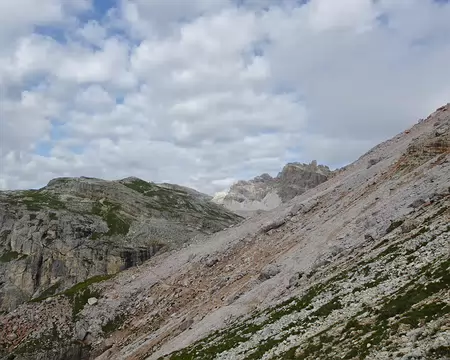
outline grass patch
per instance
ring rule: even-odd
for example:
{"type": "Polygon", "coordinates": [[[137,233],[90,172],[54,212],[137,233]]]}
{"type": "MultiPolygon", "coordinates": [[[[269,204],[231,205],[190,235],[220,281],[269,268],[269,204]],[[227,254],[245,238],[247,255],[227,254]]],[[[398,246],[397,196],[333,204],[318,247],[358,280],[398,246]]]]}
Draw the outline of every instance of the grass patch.
{"type": "Polygon", "coordinates": [[[315,313],[314,311],[314,315],[320,317],[326,317],[331,314],[333,310],[341,309],[342,305],[338,299],[339,298],[334,298],[334,299],[329,302],[330,303],[325,304],[319,308],[315,313]]]}
{"type": "Polygon", "coordinates": [[[79,283],[68,289],[60,293],[55,294],[56,291],[60,283],[57,283],[47,289],[37,298],[31,300],[28,302],[39,302],[44,300],[47,298],[62,295],[68,297],[72,304],[72,316],[74,320],[76,320],[78,313],[83,309],[87,302],[90,297],[99,297],[100,293],[97,291],[93,291],[89,289],[90,285],[104,281],[112,278],[115,275],[113,274],[108,275],[101,275],[92,277],[84,281],[79,283]]]}
{"type": "Polygon", "coordinates": [[[57,198],[58,197],[45,190],[26,190],[17,195],[18,199],[26,206],[29,211],[39,211],[46,208],[59,209],[65,209],[65,204],[57,198]]]}
{"type": "Polygon", "coordinates": [[[101,217],[107,223],[108,227],[108,232],[103,234],[97,233],[92,233],[91,239],[95,240],[100,238],[103,235],[107,236],[120,235],[125,235],[129,232],[130,225],[129,221],[124,219],[123,217],[118,214],[121,208],[119,204],[115,204],[104,200],[103,204],[99,202],[94,203],[92,209],[92,213],[101,217]]]}
{"type": "Polygon", "coordinates": [[[405,313],[408,310],[414,305],[424,300],[434,294],[444,289],[448,289],[450,286],[450,273],[447,269],[449,266],[450,260],[447,260],[440,265],[434,272],[428,274],[430,278],[425,284],[417,284],[403,294],[397,296],[386,303],[379,313],[379,319],[384,320],[392,317],[396,315],[405,313]]]}
{"type": "Polygon", "coordinates": [[[386,233],[387,234],[391,233],[393,231],[403,224],[404,222],[404,220],[397,220],[392,222],[391,222],[390,226],[387,228],[386,233]]]}
{"type": "Polygon", "coordinates": [[[97,291],[93,291],[89,289],[89,286],[93,284],[107,280],[115,275],[98,275],[100,276],[95,276],[88,279],[83,282],[77,284],[62,293],[70,299],[73,305],[73,318],[76,318],[77,314],[83,309],[89,298],[94,297],[99,297],[100,293],[97,291]]]}
{"type": "Polygon", "coordinates": [[[102,326],[102,330],[105,336],[110,334],[112,333],[122,326],[125,320],[125,316],[122,314],[109,321],[104,325],[102,326]]]}
{"type": "Polygon", "coordinates": [[[140,179],[134,179],[133,181],[124,183],[122,184],[129,188],[133,190],[143,194],[146,195],[150,193],[155,191],[155,188],[158,188],[158,186],[145,181],[140,179]]]}
{"type": "Polygon", "coordinates": [[[381,241],[372,248],[372,250],[378,249],[379,248],[386,244],[391,240],[389,239],[384,239],[381,241]]]}
{"type": "Polygon", "coordinates": [[[438,302],[434,303],[425,304],[417,308],[411,310],[404,315],[400,321],[400,323],[405,323],[415,327],[419,326],[420,324],[450,313],[450,307],[447,303],[438,302]]]}
{"type": "Polygon", "coordinates": [[[0,258],[0,263],[6,263],[17,259],[20,255],[21,254],[15,251],[9,251],[1,255],[0,258]]]}
{"type": "Polygon", "coordinates": [[[60,282],[58,282],[48,288],[39,295],[40,296],[36,298],[29,301],[30,302],[39,302],[44,300],[49,297],[50,297],[55,294],[56,291],[60,285],[60,282]]]}
{"type": "Polygon", "coordinates": [[[448,346],[441,346],[437,348],[430,351],[429,354],[436,358],[439,358],[437,357],[444,359],[450,357],[450,347],[448,346]]]}

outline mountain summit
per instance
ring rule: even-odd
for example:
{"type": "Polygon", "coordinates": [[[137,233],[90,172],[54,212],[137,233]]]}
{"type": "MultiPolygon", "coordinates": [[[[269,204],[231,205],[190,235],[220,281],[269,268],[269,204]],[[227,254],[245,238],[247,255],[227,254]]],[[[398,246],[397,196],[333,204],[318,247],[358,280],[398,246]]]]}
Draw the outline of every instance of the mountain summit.
{"type": "Polygon", "coordinates": [[[317,161],[313,161],[309,164],[295,163],[287,163],[275,178],[266,173],[256,177],[248,181],[241,180],[232,185],[228,192],[222,192],[215,195],[213,201],[224,206],[228,209],[236,212],[242,215],[250,215],[259,210],[270,210],[316,186],[326,181],[332,175],[332,171],[326,166],[322,165],[317,165],[317,161]]]}

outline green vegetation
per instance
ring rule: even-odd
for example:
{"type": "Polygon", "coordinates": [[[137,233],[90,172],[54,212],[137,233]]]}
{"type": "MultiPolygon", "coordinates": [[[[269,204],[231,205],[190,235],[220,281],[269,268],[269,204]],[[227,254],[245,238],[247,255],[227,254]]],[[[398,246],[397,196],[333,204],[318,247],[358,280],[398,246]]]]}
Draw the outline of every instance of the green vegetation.
{"type": "Polygon", "coordinates": [[[133,181],[124,183],[122,184],[133,190],[143,194],[149,196],[149,194],[156,191],[159,187],[156,185],[145,181],[140,179],[134,179],[133,181]]]}
{"type": "Polygon", "coordinates": [[[333,310],[341,309],[342,308],[342,304],[340,302],[337,298],[334,298],[333,300],[328,303],[327,303],[322,306],[315,312],[314,313],[315,316],[322,317],[326,317],[331,314],[333,310]]]}
{"type": "Polygon", "coordinates": [[[173,216],[181,216],[182,212],[187,212],[191,215],[197,216],[201,218],[205,227],[213,227],[218,219],[229,220],[235,220],[240,218],[240,216],[219,208],[215,205],[207,202],[198,204],[194,198],[187,192],[177,189],[168,188],[144,181],[140,179],[135,180],[122,184],[129,188],[140,193],[149,198],[149,202],[145,206],[150,210],[154,210],[166,213],[170,213],[173,216]]]}
{"type": "MultiPolygon", "coordinates": [[[[217,354],[235,347],[241,342],[245,341],[255,333],[267,325],[276,322],[284,316],[300,311],[309,307],[314,299],[326,290],[329,290],[337,279],[345,279],[348,275],[346,271],[330,279],[324,284],[319,284],[310,288],[302,298],[293,298],[273,307],[256,314],[250,319],[243,323],[239,323],[231,328],[216,332],[205,339],[198,342],[187,348],[171,354],[170,360],[203,359],[213,359],[217,354]],[[254,321],[258,316],[262,316],[267,319],[255,325],[254,321]]],[[[290,335],[296,332],[290,332],[289,334],[274,338],[269,338],[263,342],[248,355],[245,359],[260,359],[264,353],[283,341],[290,335]]],[[[323,305],[317,310],[310,314],[309,320],[304,319],[301,323],[315,322],[318,317],[327,317],[333,310],[340,309],[342,306],[338,298],[334,298],[329,302],[323,305]]],[[[298,323],[289,325],[289,327],[301,325],[298,323]]]]}
{"type": "Polygon", "coordinates": [[[102,330],[105,336],[115,331],[122,326],[125,320],[125,316],[124,315],[120,315],[115,318],[106,323],[106,324],[102,326],[102,330]]]}
{"type": "Polygon", "coordinates": [[[72,315],[74,320],[76,320],[78,313],[83,309],[87,302],[89,298],[94,297],[99,297],[100,295],[99,291],[94,291],[88,288],[90,285],[104,281],[112,278],[114,274],[108,275],[101,275],[92,277],[88,279],[83,282],[79,283],[68,289],[60,293],[55,293],[60,284],[56,283],[47,289],[37,298],[31,300],[28,302],[39,302],[44,300],[48,298],[62,295],[68,297],[72,304],[72,315]]]}
{"type": "Polygon", "coordinates": [[[424,220],[425,225],[426,224],[430,224],[433,219],[443,214],[449,210],[450,209],[446,206],[442,206],[437,212],[432,215],[431,215],[424,220]]]}
{"type": "Polygon", "coordinates": [[[87,302],[89,298],[94,297],[100,297],[100,292],[89,289],[89,285],[110,279],[113,275],[105,275],[103,276],[95,276],[75,285],[71,288],[63,292],[62,294],[69,298],[72,303],[72,315],[74,320],[75,320],[79,312],[83,309],[87,302]]]}
{"type": "MultiPolygon", "coordinates": [[[[391,336],[395,335],[401,323],[417,326],[434,319],[444,316],[450,312],[450,307],[447,303],[426,300],[450,288],[450,259],[439,262],[431,263],[421,269],[417,276],[394,294],[383,299],[376,308],[365,307],[344,325],[339,336],[327,336],[328,329],[304,341],[301,346],[294,347],[277,357],[281,359],[334,359],[340,342],[346,345],[345,359],[366,359],[372,351],[380,346],[389,346],[391,336]],[[362,314],[365,318],[359,319],[362,314]]],[[[263,341],[256,347],[247,353],[245,359],[260,359],[268,351],[276,347],[289,336],[302,333],[309,324],[318,321],[319,317],[325,318],[342,307],[341,298],[337,296],[314,311],[313,301],[323,293],[332,290],[349,277],[349,273],[370,274],[370,267],[362,268],[357,266],[340,273],[321,284],[317,284],[309,289],[301,298],[292,298],[278,305],[255,314],[248,320],[235,323],[230,328],[219,331],[185,349],[170,354],[170,360],[200,359],[213,359],[220,353],[236,347],[262,329],[287,315],[297,313],[306,309],[311,311],[307,316],[284,327],[282,332],[263,341]]],[[[366,263],[403,251],[399,243],[389,246],[377,256],[366,263]]],[[[376,274],[373,280],[361,288],[365,289],[376,286],[388,280],[389,276],[382,272],[376,274]]],[[[444,355],[449,349],[439,349],[444,355]]]]}
{"type": "Polygon", "coordinates": [[[57,326],[54,322],[52,328],[48,330],[38,338],[34,338],[30,340],[22,342],[14,350],[7,359],[15,360],[18,354],[21,359],[23,354],[27,358],[31,358],[29,354],[33,354],[34,359],[37,352],[41,353],[45,352],[54,353],[55,349],[64,350],[63,353],[78,353],[83,359],[90,352],[90,345],[86,345],[81,343],[75,343],[66,335],[59,333],[57,326]]]}
{"type": "Polygon", "coordinates": [[[15,251],[8,251],[0,256],[0,263],[6,263],[17,259],[20,255],[21,254],[15,251]]]}
{"type": "Polygon", "coordinates": [[[450,288],[450,273],[447,268],[450,266],[450,260],[447,260],[440,265],[434,272],[427,274],[429,278],[426,284],[421,284],[415,283],[415,280],[411,281],[414,286],[404,293],[399,295],[386,303],[380,311],[379,314],[379,319],[383,320],[405,312],[417,303],[442,290],[450,288]]]}
{"type": "Polygon", "coordinates": [[[450,313],[450,305],[440,302],[436,302],[422,305],[409,311],[404,315],[400,321],[400,323],[405,323],[415,327],[419,326],[421,322],[426,322],[444,315],[450,313]]]}
{"type": "MultiPolygon", "coordinates": [[[[97,202],[93,205],[92,210],[92,214],[102,217],[107,224],[109,229],[104,235],[108,236],[117,235],[125,235],[128,233],[130,226],[129,220],[123,218],[119,213],[121,208],[119,204],[115,204],[107,201],[102,202],[104,203],[97,202]]],[[[91,238],[94,240],[99,238],[102,236],[98,233],[94,233],[91,238]]]]}
{"type": "Polygon", "coordinates": [[[448,346],[441,346],[436,349],[430,351],[429,355],[433,356],[433,358],[436,358],[445,359],[449,357],[450,357],[450,347],[448,346]]]}
{"type": "Polygon", "coordinates": [[[25,190],[15,197],[26,205],[29,211],[39,211],[46,208],[57,209],[65,209],[65,204],[58,199],[55,195],[45,190],[25,190]]]}
{"type": "Polygon", "coordinates": [[[39,295],[39,297],[33,299],[28,302],[39,302],[46,299],[46,298],[50,297],[55,294],[56,291],[60,285],[60,282],[57,282],[48,288],[39,295]]]}
{"type": "Polygon", "coordinates": [[[391,222],[391,223],[387,230],[386,229],[386,234],[388,234],[390,233],[403,224],[404,220],[398,220],[391,222]]]}

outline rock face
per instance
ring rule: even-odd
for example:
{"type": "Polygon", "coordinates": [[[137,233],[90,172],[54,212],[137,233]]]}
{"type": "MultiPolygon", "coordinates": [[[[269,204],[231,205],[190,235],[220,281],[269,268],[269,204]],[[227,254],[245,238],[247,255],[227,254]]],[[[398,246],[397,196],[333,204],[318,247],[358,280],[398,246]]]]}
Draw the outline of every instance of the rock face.
{"type": "Polygon", "coordinates": [[[162,186],[132,178],[112,182],[88,178],[61,178],[52,180],[46,187],[39,190],[0,192],[0,311],[11,310],[33,297],[48,296],[61,291],[95,276],[115,273],[140,264],[161,251],[178,247],[198,235],[213,233],[240,221],[238,216],[209,201],[209,197],[190,189],[166,184],[162,186]]]}
{"type": "Polygon", "coordinates": [[[15,311],[0,315],[0,358],[21,360],[138,359],[158,360],[199,359],[291,359],[444,360],[450,357],[450,103],[408,130],[377,146],[325,182],[273,210],[248,219],[231,228],[200,238],[179,249],[155,255],[139,267],[132,267],[110,278],[98,277],[77,285],[56,296],[20,305],[15,311]],[[88,305],[91,298],[98,299],[96,304],[88,305]]]}
{"type": "Polygon", "coordinates": [[[286,164],[281,172],[274,178],[267,174],[260,175],[249,181],[239,181],[232,186],[228,192],[216,194],[212,201],[223,205],[231,210],[244,215],[249,214],[259,210],[270,210],[316,186],[324,182],[331,176],[332,172],[327,166],[321,165],[317,165],[317,161],[313,161],[309,164],[293,163],[286,164]]]}

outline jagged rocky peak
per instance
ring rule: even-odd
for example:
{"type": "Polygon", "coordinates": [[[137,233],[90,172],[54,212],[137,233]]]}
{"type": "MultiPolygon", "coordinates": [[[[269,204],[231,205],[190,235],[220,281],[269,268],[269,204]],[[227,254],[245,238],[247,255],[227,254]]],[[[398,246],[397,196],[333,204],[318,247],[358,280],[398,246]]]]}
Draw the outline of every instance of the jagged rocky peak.
{"type": "Polygon", "coordinates": [[[328,166],[324,165],[318,164],[316,160],[312,160],[310,164],[295,162],[289,163],[285,165],[283,169],[278,175],[278,177],[282,177],[284,173],[291,172],[291,171],[306,172],[317,173],[325,176],[329,176],[330,175],[332,171],[330,170],[328,166]]]}
{"type": "Polygon", "coordinates": [[[318,165],[314,159],[311,163],[307,164],[295,162],[286,164],[275,178],[266,173],[260,175],[249,181],[242,180],[238,181],[230,187],[229,191],[216,194],[213,200],[231,210],[246,216],[253,215],[255,211],[262,210],[270,210],[316,186],[327,180],[331,176],[332,172],[326,165],[318,165]]]}
{"type": "Polygon", "coordinates": [[[209,196],[190,189],[169,184],[159,185],[133,177],[115,181],[84,177],[75,178],[61,177],[52,180],[42,189],[0,192],[0,311],[9,311],[31,298],[53,295],[79,283],[94,277],[108,276],[141,263],[158,253],[181,246],[195,237],[211,234],[242,221],[240,217],[224,208],[209,201],[209,196]]]}

